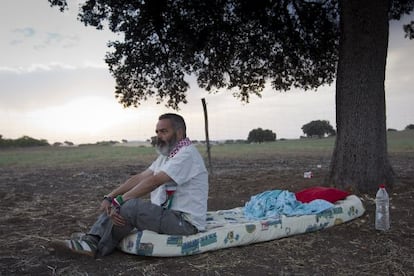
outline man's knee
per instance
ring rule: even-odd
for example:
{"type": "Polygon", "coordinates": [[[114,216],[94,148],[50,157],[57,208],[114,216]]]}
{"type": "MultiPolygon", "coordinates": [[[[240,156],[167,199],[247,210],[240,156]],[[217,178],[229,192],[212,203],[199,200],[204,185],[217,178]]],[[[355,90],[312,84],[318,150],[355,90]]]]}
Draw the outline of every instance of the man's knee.
{"type": "Polygon", "coordinates": [[[140,216],[148,216],[152,217],[155,216],[159,216],[162,209],[160,206],[155,205],[148,201],[140,199],[132,199],[127,201],[126,201],[122,206],[120,210],[120,215],[127,219],[130,218],[130,219],[134,219],[140,216]]]}
{"type": "Polygon", "coordinates": [[[120,215],[131,225],[141,230],[147,229],[158,232],[160,225],[160,220],[162,216],[163,211],[162,207],[155,205],[148,201],[140,199],[132,199],[125,202],[122,206],[120,211],[120,215]]]}
{"type": "Polygon", "coordinates": [[[132,215],[132,214],[136,215],[137,211],[138,210],[143,207],[142,206],[141,199],[131,199],[127,201],[121,206],[120,213],[120,215],[126,218],[132,215]]]}

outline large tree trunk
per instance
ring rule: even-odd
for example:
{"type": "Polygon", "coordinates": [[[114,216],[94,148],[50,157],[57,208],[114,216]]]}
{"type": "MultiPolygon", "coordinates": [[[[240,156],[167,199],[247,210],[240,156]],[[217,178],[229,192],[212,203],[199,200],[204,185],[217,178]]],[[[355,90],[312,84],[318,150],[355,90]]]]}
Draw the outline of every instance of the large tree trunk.
{"type": "Polygon", "coordinates": [[[340,29],[341,33],[336,86],[336,113],[337,133],[335,146],[331,162],[330,173],[328,179],[329,183],[356,192],[374,192],[380,183],[385,183],[391,188],[393,181],[393,171],[388,159],[386,131],[385,92],[384,86],[389,27],[388,18],[389,0],[340,0],[340,29]]]}

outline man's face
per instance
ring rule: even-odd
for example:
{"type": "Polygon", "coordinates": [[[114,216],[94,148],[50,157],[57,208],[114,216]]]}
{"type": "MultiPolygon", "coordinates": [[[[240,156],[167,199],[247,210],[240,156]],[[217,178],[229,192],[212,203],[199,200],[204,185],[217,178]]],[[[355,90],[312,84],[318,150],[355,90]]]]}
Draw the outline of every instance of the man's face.
{"type": "Polygon", "coordinates": [[[168,119],[162,119],[164,120],[159,120],[156,126],[157,141],[156,146],[156,151],[160,154],[165,155],[163,156],[168,156],[172,149],[173,149],[177,142],[177,134],[173,129],[171,121],[168,119]]]}

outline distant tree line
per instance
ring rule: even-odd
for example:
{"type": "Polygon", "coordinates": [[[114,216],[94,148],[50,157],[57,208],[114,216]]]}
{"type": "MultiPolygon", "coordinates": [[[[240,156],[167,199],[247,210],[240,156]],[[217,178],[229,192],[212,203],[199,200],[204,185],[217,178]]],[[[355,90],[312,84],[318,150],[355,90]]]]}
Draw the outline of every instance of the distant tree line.
{"type": "MultiPolygon", "coordinates": [[[[56,142],[51,145],[49,144],[47,140],[43,139],[37,139],[27,136],[23,136],[17,139],[4,139],[2,135],[0,135],[0,148],[9,148],[26,147],[49,146],[59,147],[64,146],[74,146],[73,142],[67,140],[62,143],[60,142],[56,142]]],[[[102,146],[119,144],[118,143],[120,142],[111,140],[109,141],[99,141],[93,144],[82,144],[78,146],[98,145],[102,146]]],[[[123,143],[124,143],[128,142],[124,138],[123,143]]]]}
{"type": "Polygon", "coordinates": [[[53,145],[54,147],[65,146],[74,146],[74,143],[69,141],[64,141],[63,143],[59,142],[55,142],[53,145]]]}
{"type": "MultiPolygon", "coordinates": [[[[336,136],[336,131],[330,123],[329,121],[325,120],[314,120],[302,126],[302,130],[305,135],[309,138],[314,137],[322,138],[328,136],[336,136]]],[[[250,130],[247,140],[248,143],[259,143],[272,141],[276,141],[276,134],[269,130],[265,130],[261,128],[250,130]]],[[[414,124],[408,124],[403,130],[414,130],[414,124]]],[[[399,131],[389,127],[388,131],[399,131]]],[[[303,136],[300,137],[303,138],[303,136]]]]}
{"type": "Polygon", "coordinates": [[[4,139],[2,135],[0,135],[0,148],[24,147],[43,146],[50,146],[47,140],[43,139],[37,139],[27,136],[23,136],[17,139],[4,139]]]}
{"type": "MultiPolygon", "coordinates": [[[[320,138],[324,137],[326,135],[331,136],[336,134],[335,129],[330,125],[329,121],[323,120],[316,120],[302,126],[303,133],[308,137],[312,137],[316,136],[320,138]]],[[[26,147],[47,146],[51,146],[46,139],[37,139],[27,136],[26,135],[16,139],[5,139],[0,133],[0,148],[26,147]]],[[[247,140],[240,139],[234,140],[226,140],[224,144],[241,143],[254,143],[271,142],[276,140],[276,133],[267,129],[258,128],[250,131],[247,140]]],[[[78,146],[97,145],[112,145],[117,144],[120,142],[111,140],[109,141],[100,141],[93,144],[83,144],[78,146]]],[[[63,143],[59,142],[54,143],[53,146],[74,146],[74,143],[69,141],[64,141],[63,143]]],[[[156,135],[147,140],[153,147],[156,143],[156,135]]],[[[409,124],[403,130],[414,130],[414,124],[409,124]]],[[[205,143],[205,141],[199,141],[195,140],[194,143],[205,143]]],[[[389,127],[388,131],[399,131],[389,127]]],[[[121,143],[127,143],[127,140],[123,139],[121,143]]]]}

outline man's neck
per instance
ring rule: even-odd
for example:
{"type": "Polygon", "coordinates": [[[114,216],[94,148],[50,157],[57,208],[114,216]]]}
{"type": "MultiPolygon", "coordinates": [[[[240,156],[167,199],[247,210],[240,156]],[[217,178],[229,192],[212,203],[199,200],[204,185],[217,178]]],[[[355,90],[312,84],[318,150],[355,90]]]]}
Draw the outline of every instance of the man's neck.
{"type": "Polygon", "coordinates": [[[192,144],[191,140],[187,137],[178,141],[177,143],[170,153],[168,157],[171,158],[175,156],[179,151],[182,148],[186,146],[188,146],[192,144]]]}

